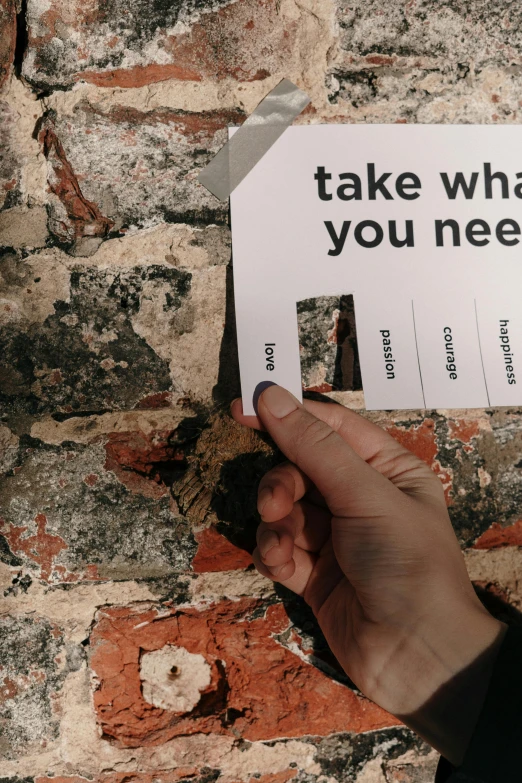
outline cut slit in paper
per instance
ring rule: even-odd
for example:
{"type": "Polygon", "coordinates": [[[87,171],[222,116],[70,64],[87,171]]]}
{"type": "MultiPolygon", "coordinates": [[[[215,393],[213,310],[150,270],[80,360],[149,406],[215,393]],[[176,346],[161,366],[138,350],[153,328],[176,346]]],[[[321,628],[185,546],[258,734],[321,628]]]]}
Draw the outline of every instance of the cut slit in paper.
{"type": "Polygon", "coordinates": [[[318,125],[289,127],[231,194],[231,212],[237,330],[244,411],[253,414],[252,396],[261,382],[278,383],[301,398],[301,373],[296,302],[341,291],[354,295],[358,345],[366,408],[373,409],[462,408],[522,404],[522,128],[516,126],[318,125]],[[339,187],[356,182],[354,175],[361,181],[360,198],[342,199],[339,187]],[[322,182],[325,199],[319,198],[319,170],[332,176],[322,182]],[[388,174],[383,184],[391,198],[371,181],[388,174]],[[412,225],[414,242],[408,243],[407,222],[412,225]],[[272,362],[267,361],[266,346],[273,348],[272,362]],[[339,176],[351,172],[351,181],[339,176]]]}
{"type": "Polygon", "coordinates": [[[332,391],[361,391],[362,383],[357,342],[357,334],[353,295],[316,297],[297,302],[297,316],[302,386],[304,391],[324,393],[332,391]]]}

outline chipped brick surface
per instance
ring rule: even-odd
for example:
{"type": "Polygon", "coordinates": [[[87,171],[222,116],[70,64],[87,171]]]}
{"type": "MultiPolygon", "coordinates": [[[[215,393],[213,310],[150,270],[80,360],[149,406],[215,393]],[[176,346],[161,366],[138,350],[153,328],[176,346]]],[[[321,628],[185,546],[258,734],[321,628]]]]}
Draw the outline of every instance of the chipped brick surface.
{"type": "MultiPolygon", "coordinates": [[[[188,570],[197,547],[189,524],[175,512],[168,495],[154,479],[140,482],[142,464],[126,464],[128,480],[125,484],[120,481],[121,473],[106,459],[111,443],[86,446],[71,444],[64,448],[46,446],[36,441],[21,443],[16,468],[1,481],[0,502],[0,530],[11,554],[23,563],[27,573],[48,582],[67,583],[111,578],[116,579],[162,575],[188,570]],[[136,481],[132,483],[131,476],[136,470],[136,481]]],[[[151,451],[151,458],[158,454],[151,451]]]]}
{"type": "MultiPolygon", "coordinates": [[[[433,779],[438,755],[405,728],[359,695],[341,670],[306,604],[256,574],[251,561],[257,523],[256,486],[263,473],[283,458],[266,435],[244,430],[227,418],[226,406],[239,393],[228,208],[197,183],[198,173],[227,139],[227,126],[241,124],[267,92],[285,75],[309,93],[313,103],[298,122],[451,122],[516,123],[520,121],[522,13],[515,3],[354,0],[183,0],[128,3],[124,0],[0,0],[0,249],[0,783],[325,783],[427,783],[433,779]],[[187,662],[173,698],[165,679],[187,662]]],[[[426,462],[439,477],[475,590],[489,611],[507,623],[522,623],[522,418],[517,408],[483,411],[394,411],[365,413],[426,462]]],[[[336,295],[307,300],[297,305],[303,386],[359,410],[363,407],[353,299],[336,295]]]]}
{"type": "Polygon", "coordinates": [[[77,648],[71,648],[67,656],[60,631],[45,619],[33,616],[21,617],[0,617],[0,721],[2,728],[0,747],[3,759],[16,758],[31,749],[41,747],[58,736],[59,719],[53,704],[68,667],[74,667],[82,657],[77,648]]]}
{"type": "Polygon", "coordinates": [[[82,193],[76,176],[67,158],[62,144],[55,131],[52,115],[48,114],[40,125],[38,137],[50,169],[49,178],[50,191],[58,201],[50,201],[51,212],[49,221],[51,232],[60,244],[70,246],[72,255],[90,255],[107,236],[114,225],[113,221],[103,216],[96,204],[86,200],[82,193]]]}
{"type": "Polygon", "coordinates": [[[232,544],[225,536],[221,534],[213,527],[209,527],[196,534],[196,539],[198,543],[198,549],[192,563],[193,568],[195,572],[204,573],[219,571],[227,571],[244,568],[252,564],[252,558],[248,552],[232,544]]]}
{"type": "Polygon", "coordinates": [[[101,615],[91,638],[92,652],[91,664],[98,684],[94,696],[95,706],[103,732],[128,746],[163,743],[176,736],[195,733],[238,734],[248,740],[263,740],[304,735],[312,722],[315,734],[323,735],[342,730],[376,729],[396,723],[395,719],[349,689],[334,682],[270,638],[288,627],[288,618],[282,607],[269,607],[265,617],[255,617],[257,605],[249,600],[234,603],[222,603],[201,612],[189,609],[170,612],[113,610],[101,615]],[[189,653],[203,655],[211,671],[211,680],[194,707],[185,711],[161,709],[146,702],[137,675],[141,653],[162,649],[167,644],[184,647],[189,653]]]}
{"type": "Polygon", "coordinates": [[[279,4],[274,0],[245,0],[241,2],[198,0],[155,1],[152,5],[140,2],[131,5],[121,0],[85,4],[79,0],[72,3],[56,0],[43,6],[35,0],[28,0],[29,43],[24,64],[24,76],[38,86],[61,86],[73,84],[79,78],[101,86],[135,87],[169,79],[195,81],[231,78],[247,82],[265,78],[281,71],[292,56],[295,40],[296,20],[282,20],[279,4]]]}
{"type": "Polygon", "coordinates": [[[85,202],[89,203],[89,223],[100,236],[108,224],[102,220],[110,220],[117,228],[142,227],[163,222],[183,222],[189,219],[212,223],[226,221],[226,207],[197,182],[197,175],[226,140],[227,124],[241,124],[244,114],[238,110],[196,113],[163,108],[149,111],[117,105],[107,110],[81,100],[70,114],[55,116],[53,123],[53,134],[59,142],[60,155],[48,156],[49,180],[53,190],[60,188],[60,204],[67,198],[67,210],[73,211],[73,223],[84,222],[85,202]],[[82,199],[72,189],[72,179],[80,184],[82,199]],[[60,182],[56,183],[56,167],[61,166],[60,182]],[[103,212],[104,219],[92,214],[94,209],[103,212]],[[67,162],[67,172],[62,168],[64,158],[67,162]]]}
{"type": "Polygon", "coordinates": [[[511,525],[504,526],[498,522],[494,522],[478,539],[473,548],[480,549],[488,549],[497,547],[516,546],[522,546],[522,521],[518,520],[511,525]]]}
{"type": "Polygon", "coordinates": [[[16,40],[16,9],[15,0],[3,0],[0,3],[0,89],[9,76],[14,59],[16,40]]]}

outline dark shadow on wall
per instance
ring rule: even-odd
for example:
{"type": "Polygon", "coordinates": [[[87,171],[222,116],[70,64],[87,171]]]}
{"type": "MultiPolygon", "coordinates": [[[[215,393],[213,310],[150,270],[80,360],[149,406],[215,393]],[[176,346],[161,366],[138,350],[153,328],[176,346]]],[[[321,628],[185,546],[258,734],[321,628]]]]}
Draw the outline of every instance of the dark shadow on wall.
{"type": "MultiPolygon", "coordinates": [[[[256,545],[256,532],[260,519],[257,509],[257,487],[262,476],[269,470],[284,459],[283,455],[274,448],[273,452],[261,450],[252,453],[242,454],[223,464],[212,502],[212,510],[218,518],[217,528],[232,544],[251,553],[256,545]]],[[[266,443],[270,442],[268,435],[260,433],[259,437],[266,443]]]]}
{"type": "MultiPolygon", "coordinates": [[[[215,489],[210,509],[218,516],[217,530],[234,545],[251,553],[256,545],[256,531],[260,520],[257,510],[257,486],[262,476],[271,468],[285,458],[281,453],[274,449],[272,451],[262,450],[246,454],[241,454],[222,465],[218,484],[215,489]]],[[[282,602],[290,620],[290,627],[277,638],[284,646],[291,641],[292,627],[300,639],[303,650],[311,650],[308,661],[331,678],[350,687],[354,687],[329,649],[328,645],[310,608],[303,599],[282,586],[276,584],[275,599],[282,602]]],[[[265,444],[270,445],[269,437],[261,432],[258,436],[265,444]]]]}
{"type": "Polygon", "coordinates": [[[232,264],[228,264],[226,272],[226,301],[224,330],[220,348],[218,378],[217,382],[213,389],[213,399],[217,406],[227,407],[233,399],[241,395],[238,352],[237,346],[232,264]]]}

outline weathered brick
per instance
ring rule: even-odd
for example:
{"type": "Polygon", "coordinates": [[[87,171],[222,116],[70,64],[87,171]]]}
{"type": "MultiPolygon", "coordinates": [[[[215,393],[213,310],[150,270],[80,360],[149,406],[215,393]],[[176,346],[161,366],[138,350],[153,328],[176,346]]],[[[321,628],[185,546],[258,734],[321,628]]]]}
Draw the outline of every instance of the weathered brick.
{"type": "Polygon", "coordinates": [[[4,414],[14,416],[26,413],[60,412],[66,415],[73,412],[131,408],[150,395],[168,391],[172,385],[168,362],[159,356],[137,331],[153,300],[174,328],[179,317],[179,331],[191,331],[187,317],[192,307],[190,300],[192,274],[186,270],[163,266],[147,266],[109,270],[76,265],[69,273],[56,255],[45,255],[27,260],[12,252],[5,252],[0,261],[0,270],[10,286],[4,304],[4,322],[0,327],[1,356],[0,363],[0,400],[4,414]],[[44,308],[39,298],[50,281],[43,275],[51,268],[56,269],[64,283],[57,297],[44,308]]]}
{"type": "Polygon", "coordinates": [[[302,661],[272,637],[289,628],[289,620],[282,606],[271,606],[259,617],[260,606],[254,601],[244,599],[237,602],[223,602],[205,610],[177,609],[169,613],[152,608],[147,611],[122,608],[102,612],[91,637],[91,663],[98,685],[94,698],[98,719],[104,733],[131,747],[163,743],[173,737],[195,733],[239,734],[246,740],[263,740],[307,734],[312,724],[316,735],[323,735],[342,730],[367,730],[392,725],[397,721],[377,707],[329,678],[313,666],[302,661]],[[172,645],[202,656],[210,667],[211,679],[196,705],[187,712],[174,712],[148,704],[144,699],[140,677],[140,654],[172,645]]]}
{"type": "MultiPolygon", "coordinates": [[[[240,111],[190,113],[173,109],[139,110],[122,106],[103,109],[81,100],[71,113],[52,117],[52,136],[60,143],[61,157],[67,161],[68,180],[73,176],[81,188],[82,198],[70,202],[63,211],[73,211],[73,222],[84,222],[85,202],[94,206],[119,229],[148,226],[162,222],[226,222],[227,206],[219,201],[197,182],[197,175],[226,140],[226,125],[240,123],[245,117],[240,111]]],[[[56,180],[55,157],[48,159],[51,188],[56,180]]],[[[61,211],[57,204],[56,222],[60,223],[61,211]]]]}
{"type": "Polygon", "coordinates": [[[246,551],[235,546],[224,536],[213,527],[209,527],[196,534],[196,540],[198,544],[198,549],[192,563],[192,567],[196,573],[227,571],[244,568],[252,564],[251,555],[246,551]]]}
{"type": "Polygon", "coordinates": [[[3,759],[12,759],[41,747],[58,736],[59,717],[53,704],[64,677],[68,671],[79,667],[83,655],[77,647],[64,648],[61,631],[44,618],[32,615],[24,617],[0,616],[0,722],[3,726],[0,741],[0,750],[3,759]]]}
{"type": "Polygon", "coordinates": [[[330,101],[348,112],[344,120],[379,122],[399,121],[436,122],[518,122],[520,78],[519,68],[522,58],[521,12],[519,7],[507,1],[491,5],[483,1],[474,3],[460,2],[435,3],[430,0],[408,4],[395,0],[385,5],[376,0],[366,3],[337,1],[340,46],[336,59],[331,62],[329,79],[330,101]]]}
{"type": "MultiPolygon", "coordinates": [[[[0,244],[8,247],[0,263],[1,402],[0,447],[0,575],[12,646],[37,661],[43,648],[60,660],[42,662],[47,680],[32,684],[38,720],[28,722],[23,692],[5,702],[13,739],[20,725],[19,759],[3,762],[8,783],[216,783],[323,783],[418,783],[433,778],[437,755],[403,726],[382,725],[383,713],[359,698],[337,663],[307,606],[253,571],[250,555],[257,525],[256,488],[260,476],[282,458],[266,437],[240,428],[214,408],[237,389],[227,209],[197,184],[197,173],[226,139],[226,125],[241,123],[265,92],[286,75],[312,94],[313,106],[303,122],[518,122],[520,115],[521,10],[512,3],[446,2],[267,0],[154,2],[27,0],[28,40],[23,65],[24,79],[8,78],[4,89],[0,179],[0,244]],[[214,679],[194,708],[180,714],[144,702],[139,658],[171,644],[207,659],[214,679]],[[93,649],[98,726],[80,646],[93,649]]],[[[442,479],[455,528],[479,597],[494,615],[518,624],[522,617],[520,527],[522,443],[519,410],[450,412],[379,412],[367,413],[428,464],[442,479]]],[[[304,386],[362,406],[352,300],[326,297],[300,304],[299,320],[304,386]]],[[[0,48],[0,81],[11,71],[13,15],[0,15],[8,31],[0,48]]],[[[19,55],[25,43],[20,24],[19,55]]]]}
{"type": "Polygon", "coordinates": [[[522,546],[522,520],[518,520],[512,524],[505,526],[495,521],[490,528],[483,533],[475,543],[474,548],[479,549],[486,549],[510,546],[522,546]]]}
{"type": "Polygon", "coordinates": [[[29,43],[22,74],[33,84],[40,87],[68,86],[81,79],[105,86],[135,87],[167,79],[198,81],[205,79],[224,79],[228,77],[247,82],[282,72],[294,55],[296,20],[282,18],[276,0],[244,0],[240,2],[200,0],[157,1],[152,4],[140,2],[130,5],[122,0],[91,3],[88,7],[80,0],[70,3],[54,0],[43,7],[35,0],[28,0],[29,43]]]}
{"type": "Polygon", "coordinates": [[[54,776],[50,777],[44,776],[35,778],[34,783],[176,783],[185,779],[189,779],[195,783],[211,783],[211,779],[205,772],[193,767],[180,767],[174,770],[158,771],[149,773],[133,772],[117,772],[101,773],[94,781],[90,778],[86,778],[78,776],[54,776]]]}
{"type": "Polygon", "coordinates": [[[0,5],[0,89],[9,76],[13,64],[15,51],[17,26],[16,19],[16,7],[15,0],[1,0],[0,5]]]}
{"type": "Polygon", "coordinates": [[[21,173],[22,161],[17,151],[15,138],[16,110],[10,103],[0,99],[0,125],[2,129],[2,142],[0,146],[0,208],[6,209],[19,205],[22,199],[21,192],[21,173]]]}
{"type": "Polygon", "coordinates": [[[403,423],[384,423],[391,434],[430,465],[439,476],[444,486],[450,514],[457,534],[463,545],[470,545],[501,517],[505,525],[517,520],[522,499],[522,474],[517,466],[522,456],[522,446],[519,414],[497,412],[492,417],[476,418],[447,418],[436,413],[415,423],[408,419],[403,423]]]}
{"type": "MultiPolygon", "coordinates": [[[[46,582],[65,583],[97,580],[163,576],[189,570],[197,546],[190,528],[173,507],[167,489],[152,478],[146,481],[142,452],[139,465],[131,464],[129,446],[127,464],[116,469],[110,441],[89,446],[69,444],[62,448],[22,439],[16,468],[1,480],[0,503],[0,532],[9,547],[2,558],[9,562],[9,553],[20,562],[26,572],[46,582]]],[[[163,455],[158,455],[159,444],[150,453],[151,460],[159,457],[155,469],[161,469],[161,458],[169,448],[165,441],[163,455]]]]}
{"type": "Polygon", "coordinates": [[[398,58],[439,58],[445,62],[473,61],[479,67],[489,63],[518,64],[522,57],[522,9],[508,0],[501,0],[493,5],[484,0],[474,0],[473,4],[464,0],[453,0],[441,3],[427,0],[411,3],[395,0],[384,4],[378,0],[337,0],[337,18],[340,28],[340,43],[345,51],[356,56],[367,57],[369,64],[386,66],[391,65],[398,58]]]}
{"type": "Polygon", "coordinates": [[[83,196],[76,176],[67,158],[63,147],[55,131],[53,113],[48,113],[39,126],[38,137],[50,169],[49,180],[49,188],[55,199],[50,201],[50,230],[58,242],[71,248],[71,254],[83,256],[92,255],[103,239],[107,237],[115,222],[102,215],[97,205],[89,201],[83,196]]]}

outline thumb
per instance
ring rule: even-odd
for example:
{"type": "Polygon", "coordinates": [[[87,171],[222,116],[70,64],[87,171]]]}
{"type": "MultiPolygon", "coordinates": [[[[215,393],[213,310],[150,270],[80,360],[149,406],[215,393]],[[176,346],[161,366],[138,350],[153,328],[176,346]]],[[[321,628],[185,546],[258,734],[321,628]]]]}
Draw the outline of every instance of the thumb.
{"type": "Polygon", "coordinates": [[[305,473],[317,487],[325,499],[332,514],[340,517],[354,516],[361,517],[380,516],[388,511],[390,503],[399,492],[384,476],[369,465],[350,447],[346,441],[325,422],[313,415],[291,394],[281,386],[272,385],[265,389],[258,399],[258,415],[263,424],[285,456],[305,473]]]}

